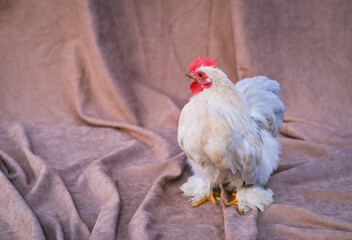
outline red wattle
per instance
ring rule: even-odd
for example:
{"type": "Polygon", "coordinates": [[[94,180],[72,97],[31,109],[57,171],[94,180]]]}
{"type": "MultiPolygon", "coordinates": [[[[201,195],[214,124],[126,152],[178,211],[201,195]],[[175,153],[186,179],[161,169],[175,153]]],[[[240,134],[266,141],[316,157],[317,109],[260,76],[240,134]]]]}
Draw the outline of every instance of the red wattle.
{"type": "Polygon", "coordinates": [[[202,92],[204,88],[208,88],[213,84],[210,82],[203,85],[199,84],[195,79],[190,85],[190,88],[193,94],[195,95],[201,92],[201,90],[202,92]]]}
{"type": "Polygon", "coordinates": [[[202,86],[196,81],[195,80],[190,84],[190,88],[193,94],[195,95],[199,93],[203,90],[202,86]]]}

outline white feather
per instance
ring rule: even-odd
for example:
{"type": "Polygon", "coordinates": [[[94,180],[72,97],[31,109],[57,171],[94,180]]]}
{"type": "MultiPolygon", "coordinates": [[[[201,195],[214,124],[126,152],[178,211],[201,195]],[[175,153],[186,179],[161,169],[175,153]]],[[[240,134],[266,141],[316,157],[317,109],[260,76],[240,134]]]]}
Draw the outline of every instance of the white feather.
{"type": "Polygon", "coordinates": [[[252,117],[256,120],[259,126],[263,127],[269,131],[274,137],[278,133],[282,126],[283,116],[285,109],[284,105],[280,100],[278,96],[280,90],[279,83],[264,76],[258,76],[258,77],[242,79],[244,80],[237,82],[235,86],[245,101],[252,117]]]}
{"type": "Polygon", "coordinates": [[[269,206],[273,201],[273,194],[272,190],[268,189],[266,190],[259,186],[253,186],[255,187],[245,188],[241,188],[237,193],[237,200],[239,201],[239,205],[240,209],[244,212],[247,212],[252,209],[257,208],[263,211],[265,206],[269,206]]]}

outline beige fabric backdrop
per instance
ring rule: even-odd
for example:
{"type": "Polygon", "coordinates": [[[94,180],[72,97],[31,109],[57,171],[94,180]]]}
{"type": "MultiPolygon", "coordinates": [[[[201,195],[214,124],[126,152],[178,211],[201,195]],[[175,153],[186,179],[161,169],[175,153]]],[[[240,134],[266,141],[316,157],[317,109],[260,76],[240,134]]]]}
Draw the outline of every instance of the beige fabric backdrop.
{"type": "Polygon", "coordinates": [[[0,239],[257,239],[352,239],[352,2],[347,0],[285,1],[274,0],[262,1],[129,1],[14,1],[0,0],[0,239]],[[243,216],[239,216],[235,208],[225,208],[207,203],[193,209],[178,188],[191,174],[185,163],[185,156],[177,145],[177,123],[180,110],[190,97],[189,82],[183,78],[190,61],[205,52],[219,59],[219,67],[235,82],[245,77],[265,75],[281,83],[281,97],[287,109],[283,128],[279,137],[282,144],[282,159],[268,186],[274,191],[275,203],[263,212],[254,210],[243,216]]]}

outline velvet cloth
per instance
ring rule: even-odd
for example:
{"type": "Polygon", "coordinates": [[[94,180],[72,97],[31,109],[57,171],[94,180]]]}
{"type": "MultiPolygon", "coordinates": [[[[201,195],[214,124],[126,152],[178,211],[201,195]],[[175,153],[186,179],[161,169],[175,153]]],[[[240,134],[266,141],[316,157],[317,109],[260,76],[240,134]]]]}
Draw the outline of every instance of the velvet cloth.
{"type": "Polygon", "coordinates": [[[282,1],[278,0],[228,1],[144,1],[140,0],[102,1],[37,1],[0,0],[0,239],[308,239],[352,239],[352,0],[338,0],[282,1]],[[253,210],[241,217],[233,207],[228,208],[208,202],[194,209],[178,190],[191,174],[185,162],[185,155],[177,145],[177,123],[181,108],[191,96],[188,80],[184,79],[189,63],[205,52],[219,59],[219,66],[234,83],[245,77],[265,75],[280,82],[281,98],[286,107],[284,125],[278,137],[282,145],[281,160],[267,187],[274,191],[274,204],[262,212],[253,210]]]}

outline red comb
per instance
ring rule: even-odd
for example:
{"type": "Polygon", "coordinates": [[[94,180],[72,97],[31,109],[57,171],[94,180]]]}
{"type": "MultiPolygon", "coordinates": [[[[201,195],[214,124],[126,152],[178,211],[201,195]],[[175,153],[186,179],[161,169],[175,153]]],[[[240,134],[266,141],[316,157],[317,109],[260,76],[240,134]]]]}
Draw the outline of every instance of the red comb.
{"type": "Polygon", "coordinates": [[[216,67],[218,63],[218,60],[216,59],[210,59],[211,56],[206,57],[206,53],[205,53],[202,59],[199,55],[198,59],[194,59],[190,65],[188,71],[189,73],[193,73],[196,69],[202,66],[216,67]]]}

